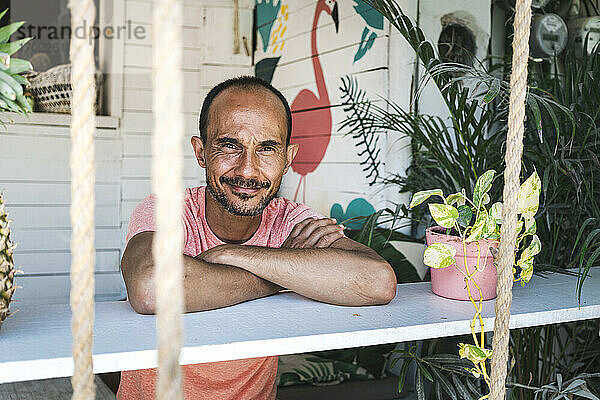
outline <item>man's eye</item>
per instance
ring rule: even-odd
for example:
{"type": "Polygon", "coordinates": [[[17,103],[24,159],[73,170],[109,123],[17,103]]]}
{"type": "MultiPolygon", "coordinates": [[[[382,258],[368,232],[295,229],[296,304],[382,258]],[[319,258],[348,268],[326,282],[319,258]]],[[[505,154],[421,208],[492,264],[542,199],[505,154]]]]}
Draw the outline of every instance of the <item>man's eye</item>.
{"type": "Polygon", "coordinates": [[[225,143],[221,146],[224,148],[229,149],[234,149],[237,147],[233,144],[229,143],[225,143]]]}
{"type": "Polygon", "coordinates": [[[266,146],[262,148],[261,151],[268,152],[274,152],[275,150],[275,148],[271,146],[266,146]]]}

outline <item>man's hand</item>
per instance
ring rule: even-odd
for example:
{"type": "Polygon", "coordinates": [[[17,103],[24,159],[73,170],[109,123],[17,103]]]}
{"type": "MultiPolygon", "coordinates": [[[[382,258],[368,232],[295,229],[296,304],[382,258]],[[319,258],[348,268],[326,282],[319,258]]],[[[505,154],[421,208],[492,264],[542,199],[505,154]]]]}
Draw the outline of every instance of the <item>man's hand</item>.
{"type": "Polygon", "coordinates": [[[335,219],[327,218],[320,218],[313,217],[306,219],[295,225],[288,237],[281,246],[281,248],[326,248],[342,237],[344,228],[342,225],[337,225],[335,219]]]}

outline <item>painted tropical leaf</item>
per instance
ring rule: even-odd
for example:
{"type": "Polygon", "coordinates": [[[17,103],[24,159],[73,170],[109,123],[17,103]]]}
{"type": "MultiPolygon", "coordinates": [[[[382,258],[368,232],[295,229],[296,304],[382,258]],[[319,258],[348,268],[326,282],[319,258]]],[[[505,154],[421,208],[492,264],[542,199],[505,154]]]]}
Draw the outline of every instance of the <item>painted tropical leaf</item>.
{"type": "Polygon", "coordinates": [[[456,263],[455,257],[456,253],[456,249],[452,246],[442,243],[434,243],[426,248],[424,255],[424,264],[432,268],[438,269],[445,268],[452,265],[456,263]]]}
{"type": "Polygon", "coordinates": [[[273,0],[255,0],[256,10],[256,21],[258,29],[263,45],[263,51],[266,52],[268,47],[273,26],[281,7],[281,0],[278,0],[275,4],[273,0]]]}
{"type": "Polygon", "coordinates": [[[541,181],[536,171],[534,171],[528,179],[520,186],[518,196],[518,204],[517,213],[522,214],[525,219],[532,218],[537,212],[539,205],[539,199],[541,188],[541,181]]]}
{"type": "Polygon", "coordinates": [[[459,343],[459,354],[461,358],[465,358],[469,360],[475,364],[482,362],[488,359],[492,356],[492,350],[479,347],[471,344],[459,343]]]}
{"type": "Polygon", "coordinates": [[[375,29],[383,29],[384,25],[384,18],[382,14],[378,11],[366,3],[362,0],[354,0],[354,4],[353,6],[355,10],[364,20],[369,26],[375,29]]]}
{"type": "Polygon", "coordinates": [[[476,206],[479,207],[483,201],[485,196],[491,188],[493,177],[494,179],[495,171],[493,170],[488,170],[482,174],[478,179],[475,186],[473,196],[473,201],[476,206]]]}
{"type": "Polygon", "coordinates": [[[459,216],[458,210],[454,207],[450,205],[433,203],[434,204],[429,204],[429,210],[433,218],[439,226],[447,228],[453,227],[455,223],[459,216]]]}
{"type": "Polygon", "coordinates": [[[375,40],[377,36],[375,32],[370,32],[369,28],[365,27],[361,37],[361,41],[357,50],[355,54],[353,62],[355,62],[362,58],[373,45],[375,40]]]}
{"type": "Polygon", "coordinates": [[[440,196],[444,199],[443,191],[440,189],[432,189],[430,190],[420,191],[414,194],[411,200],[409,207],[409,209],[418,206],[430,197],[436,195],[440,196]]]}

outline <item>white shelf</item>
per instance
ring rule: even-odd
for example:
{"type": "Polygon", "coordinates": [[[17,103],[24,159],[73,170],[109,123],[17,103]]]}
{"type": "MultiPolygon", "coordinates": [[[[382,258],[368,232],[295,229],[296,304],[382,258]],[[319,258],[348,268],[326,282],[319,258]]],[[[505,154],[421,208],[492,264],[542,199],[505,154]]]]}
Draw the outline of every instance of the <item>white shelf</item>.
{"type": "MultiPolygon", "coordinates": [[[[70,126],[72,117],[70,114],[36,112],[25,115],[12,112],[8,112],[0,114],[0,120],[7,124],[12,123],[26,125],[40,125],[63,126],[70,126]]],[[[96,115],[96,128],[115,129],[119,128],[119,118],[112,116],[96,115]]]]}
{"type": "MultiPolygon", "coordinates": [[[[396,298],[388,305],[368,307],[343,307],[316,302],[292,293],[284,293],[222,309],[184,315],[185,343],[180,362],[186,364],[285,354],[450,336],[469,333],[473,309],[470,303],[444,299],[431,294],[429,283],[399,285],[396,298]]],[[[68,376],[72,375],[70,312],[68,305],[30,306],[20,306],[20,311],[6,320],[0,331],[0,349],[8,349],[0,353],[0,383],[68,376]]],[[[155,349],[155,316],[137,315],[126,302],[96,303],[94,349],[94,369],[95,373],[155,367],[157,353],[155,349]]],[[[575,289],[576,277],[555,274],[547,279],[535,276],[527,287],[514,286],[510,327],[516,328],[595,318],[600,317],[600,270],[596,269],[585,283],[581,308],[577,305],[575,289]]],[[[485,330],[492,330],[494,301],[484,303],[485,330]]]]}

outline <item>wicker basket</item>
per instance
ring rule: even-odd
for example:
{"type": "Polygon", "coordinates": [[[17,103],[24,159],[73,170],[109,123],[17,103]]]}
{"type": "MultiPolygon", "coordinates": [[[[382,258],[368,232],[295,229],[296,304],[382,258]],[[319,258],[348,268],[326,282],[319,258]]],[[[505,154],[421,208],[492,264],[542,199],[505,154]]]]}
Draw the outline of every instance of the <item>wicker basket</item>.
{"type": "MultiPolygon", "coordinates": [[[[71,64],[65,64],[56,66],[30,79],[30,84],[27,88],[34,96],[36,111],[59,113],[71,113],[71,98],[72,94],[71,77],[71,64]]],[[[97,99],[96,100],[96,109],[101,111],[101,102],[102,74],[97,68],[95,74],[97,99]]]]}

